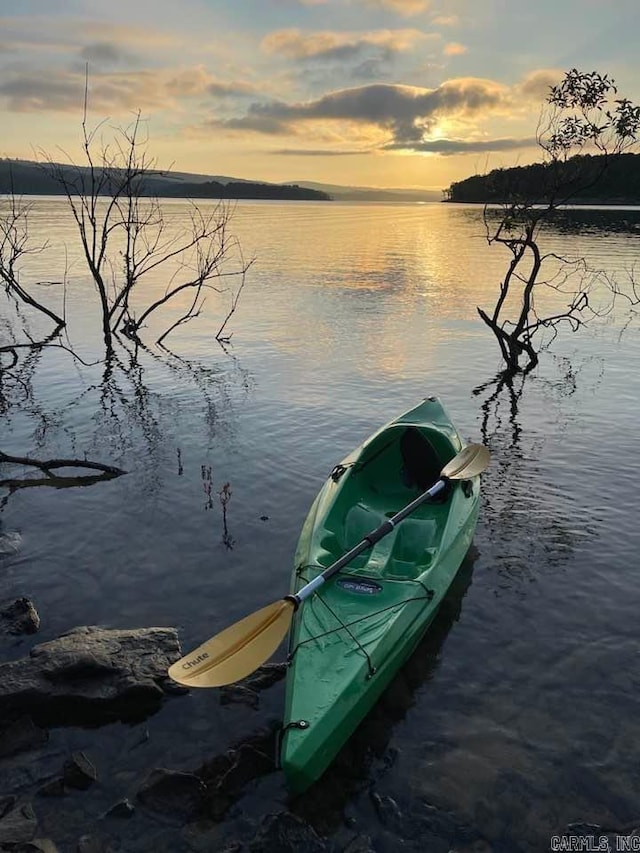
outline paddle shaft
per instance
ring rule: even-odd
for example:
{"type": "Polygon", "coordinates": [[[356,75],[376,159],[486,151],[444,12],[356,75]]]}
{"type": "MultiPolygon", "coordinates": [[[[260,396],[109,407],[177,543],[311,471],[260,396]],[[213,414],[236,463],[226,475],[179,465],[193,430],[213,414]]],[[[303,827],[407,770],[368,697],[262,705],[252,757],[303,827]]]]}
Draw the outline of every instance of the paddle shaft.
{"type": "Polygon", "coordinates": [[[446,479],[439,479],[435,484],[392,517],[384,521],[381,525],[366,536],[355,546],[327,568],[318,576],[301,588],[298,592],[286,597],[298,605],[310,596],[332,576],[343,568],[357,556],[375,544],[394,529],[396,525],[407,517],[422,504],[440,492],[446,485],[446,479]]]}

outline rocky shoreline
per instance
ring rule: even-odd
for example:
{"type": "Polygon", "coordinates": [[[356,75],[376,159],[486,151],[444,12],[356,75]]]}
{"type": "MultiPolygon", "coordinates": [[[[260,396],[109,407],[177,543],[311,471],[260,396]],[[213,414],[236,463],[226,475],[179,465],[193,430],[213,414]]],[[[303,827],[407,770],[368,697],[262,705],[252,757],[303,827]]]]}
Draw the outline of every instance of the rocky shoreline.
{"type": "MultiPolygon", "coordinates": [[[[165,701],[189,692],[167,678],[167,667],[182,655],[177,632],[174,628],[112,629],[82,625],[49,642],[35,644],[27,656],[0,665],[0,850],[16,853],[77,853],[106,853],[144,849],[131,821],[140,814],[147,824],[157,822],[161,836],[168,825],[184,842],[184,850],[220,849],[227,853],[243,851],[287,851],[369,853],[375,849],[370,836],[359,832],[342,819],[343,797],[335,797],[335,781],[298,799],[290,810],[264,815],[260,822],[248,827],[242,838],[218,846],[219,827],[239,800],[261,777],[274,773],[279,726],[270,724],[192,769],[151,768],[133,793],[113,803],[96,822],[96,833],[80,835],[73,845],[42,835],[38,813],[42,803],[62,803],[101,784],[94,757],[88,751],[74,751],[64,757],[47,754],[50,728],[60,726],[98,727],[117,721],[136,723],[157,712],[165,701]],[[321,814],[331,840],[312,825],[311,814],[321,814]],[[24,768],[30,764],[47,770],[32,774],[33,782],[24,782],[24,768]]],[[[483,839],[473,829],[462,827],[455,817],[438,812],[438,830],[434,833],[434,811],[428,818],[403,814],[395,801],[371,787],[368,795],[380,825],[394,837],[404,837],[404,849],[419,849],[426,832],[437,850],[469,850],[483,839]]],[[[243,682],[220,690],[221,705],[235,704],[256,710],[261,693],[285,677],[286,664],[266,664],[243,682]]],[[[40,621],[35,605],[27,597],[0,604],[0,635],[17,636],[37,633],[40,621]]],[[[340,765],[333,773],[345,774],[340,765]]]]}
{"type": "MultiPolygon", "coordinates": [[[[116,721],[140,722],[158,710],[165,699],[189,692],[167,677],[167,668],[182,655],[176,630],[172,628],[111,630],[95,626],[81,626],[52,641],[34,645],[27,657],[0,664],[0,772],[5,764],[0,800],[0,850],[21,853],[32,851],[51,853],[59,849],[54,840],[38,836],[37,801],[41,798],[63,798],[75,791],[86,791],[100,780],[92,758],[83,752],[73,752],[43,785],[19,794],[5,791],[11,786],[12,772],[5,762],[34,763],[49,740],[49,727],[63,725],[95,727],[116,721]]],[[[181,824],[201,819],[220,821],[248,782],[274,769],[273,750],[276,735],[271,729],[225,751],[191,772],[155,768],[150,771],[132,799],[125,798],[115,803],[102,817],[119,820],[132,817],[138,809],[181,824]]],[[[32,601],[23,598],[0,605],[0,634],[16,636],[36,633],[41,620],[32,601]]],[[[221,702],[257,705],[259,692],[284,677],[284,664],[268,664],[242,684],[227,688],[221,695],[221,702]]],[[[77,840],[77,853],[93,853],[117,849],[109,839],[84,835],[77,840]]]]}
{"type": "MultiPolygon", "coordinates": [[[[433,664],[425,654],[415,655],[318,784],[273,814],[259,809],[252,819],[245,816],[242,801],[270,779],[277,780],[275,760],[280,727],[274,720],[197,765],[180,769],[140,764],[134,785],[112,786],[98,772],[102,757],[99,747],[63,750],[51,747],[51,737],[60,727],[94,729],[118,722],[138,725],[163,706],[189,692],[167,678],[167,667],[182,655],[175,628],[110,629],[82,625],[46,643],[35,643],[27,656],[0,664],[0,853],[123,853],[149,850],[236,853],[384,853],[400,849],[414,853],[507,853],[499,838],[490,839],[458,816],[411,793],[403,800],[385,790],[384,771],[370,772],[379,746],[390,768],[394,760],[386,745],[394,723],[413,702],[412,682],[420,682],[433,664]],[[78,816],[76,836],[56,838],[51,815],[57,811],[78,816]],[[371,820],[365,827],[349,815],[348,802],[359,796],[371,820]],[[104,787],[121,791],[104,807],[104,787]],[[103,788],[100,807],[95,801],[103,788]]],[[[266,664],[243,682],[219,690],[219,703],[253,711],[259,708],[261,694],[286,676],[286,664],[266,664]]],[[[23,637],[37,633],[40,621],[34,602],[24,598],[0,603],[0,637],[23,637]]],[[[584,822],[564,828],[566,835],[609,837],[614,850],[615,835],[637,832],[635,825],[615,828],[584,822]]],[[[150,738],[147,725],[129,751],[150,738]]]]}

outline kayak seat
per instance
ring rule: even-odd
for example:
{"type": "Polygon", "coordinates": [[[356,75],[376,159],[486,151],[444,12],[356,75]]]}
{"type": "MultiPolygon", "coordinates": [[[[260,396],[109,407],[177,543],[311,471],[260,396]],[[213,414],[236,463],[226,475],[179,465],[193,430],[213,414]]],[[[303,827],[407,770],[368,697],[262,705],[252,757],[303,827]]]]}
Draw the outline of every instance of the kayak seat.
{"type": "Polygon", "coordinates": [[[385,521],[385,517],[383,513],[377,511],[371,507],[358,503],[350,508],[345,516],[344,525],[344,540],[342,544],[344,548],[351,548],[385,521]]]}
{"type": "MultiPolygon", "coordinates": [[[[423,492],[432,486],[438,480],[443,466],[435,450],[430,442],[420,430],[414,426],[408,426],[400,440],[400,449],[402,460],[401,479],[404,485],[410,488],[416,488],[423,492]]],[[[450,489],[446,488],[433,499],[433,503],[446,501],[450,489]]]]}

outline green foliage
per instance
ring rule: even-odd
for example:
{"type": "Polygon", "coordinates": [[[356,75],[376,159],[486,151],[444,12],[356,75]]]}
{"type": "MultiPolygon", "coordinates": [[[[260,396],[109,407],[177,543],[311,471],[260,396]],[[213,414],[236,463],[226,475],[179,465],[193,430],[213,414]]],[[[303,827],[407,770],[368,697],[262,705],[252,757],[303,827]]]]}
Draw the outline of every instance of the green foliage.
{"type": "Polygon", "coordinates": [[[617,89],[613,80],[607,75],[602,75],[597,72],[581,72],[574,68],[567,72],[560,84],[551,88],[547,98],[548,110],[543,119],[547,122],[539,137],[539,143],[552,159],[565,157],[589,144],[596,150],[611,156],[620,154],[634,142],[640,129],[640,108],[627,99],[616,99],[617,89]]]}
{"type": "Polygon", "coordinates": [[[596,72],[581,72],[574,68],[567,72],[560,84],[551,87],[539,123],[537,137],[544,161],[529,166],[494,170],[487,175],[477,176],[452,184],[447,194],[450,201],[497,203],[530,208],[535,205],[556,206],[567,202],[636,204],[640,202],[640,157],[624,153],[635,143],[640,131],[640,107],[625,98],[616,98],[617,90],[612,77],[596,72]]]}
{"type": "Polygon", "coordinates": [[[495,335],[503,359],[505,375],[531,371],[538,363],[540,351],[554,339],[561,327],[574,331],[611,309],[616,289],[609,287],[611,299],[601,308],[589,298],[601,277],[588,270],[584,259],[570,260],[543,251],[538,241],[543,226],[555,217],[559,207],[571,203],[640,203],[640,155],[625,153],[640,136],[640,109],[629,100],[615,97],[617,91],[613,79],[597,72],[581,72],[572,68],[558,85],[551,88],[538,125],[537,138],[544,161],[529,166],[497,170],[453,184],[448,192],[449,200],[494,204],[502,210],[484,208],[488,244],[498,244],[510,252],[510,261],[490,311],[478,307],[479,316],[495,335]]]}

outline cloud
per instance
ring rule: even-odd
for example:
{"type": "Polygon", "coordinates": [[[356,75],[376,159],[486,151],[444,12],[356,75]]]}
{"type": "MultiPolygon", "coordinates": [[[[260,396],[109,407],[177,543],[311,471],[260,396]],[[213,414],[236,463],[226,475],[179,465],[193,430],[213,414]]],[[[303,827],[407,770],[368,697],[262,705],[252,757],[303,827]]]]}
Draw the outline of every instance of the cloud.
{"type": "Polygon", "coordinates": [[[146,27],[111,23],[106,21],[77,18],[65,18],[43,15],[0,17],[0,31],[8,43],[21,45],[26,48],[62,50],[81,49],[88,44],[109,43],[115,46],[122,45],[135,46],[140,49],[153,50],[163,46],[177,45],[181,39],[174,33],[162,31],[151,26],[146,27]]]}
{"type": "Polygon", "coordinates": [[[434,36],[415,29],[378,30],[368,32],[352,33],[333,31],[323,31],[306,33],[294,28],[272,32],[261,41],[261,49],[271,55],[278,54],[292,60],[304,60],[321,58],[344,59],[356,57],[373,48],[389,56],[395,53],[400,53],[413,49],[417,43],[434,36]]]}
{"type": "Polygon", "coordinates": [[[116,43],[107,41],[94,42],[83,47],[80,52],[81,58],[87,62],[92,63],[97,63],[105,65],[116,65],[122,62],[131,60],[131,54],[119,47],[116,43]]]}
{"type": "Polygon", "coordinates": [[[134,45],[138,48],[155,49],[162,47],[174,46],[181,43],[182,37],[174,32],[169,32],[154,28],[152,25],[142,26],[110,23],[103,20],[64,20],[64,30],[77,40],[84,40],[88,38],[94,40],[106,40],[123,44],[134,45]]]}
{"type": "Polygon", "coordinates": [[[549,94],[550,87],[558,84],[564,76],[565,71],[558,69],[539,69],[527,75],[517,89],[525,98],[533,100],[539,103],[545,100],[549,94]]]}
{"type": "MultiPolygon", "coordinates": [[[[111,113],[128,110],[176,108],[180,100],[205,95],[219,96],[242,95],[256,96],[256,87],[241,81],[227,81],[215,79],[202,65],[176,71],[172,69],[89,73],[89,105],[93,113],[111,113]]],[[[6,99],[9,110],[22,113],[47,111],[52,112],[81,112],[83,103],[85,83],[85,70],[43,68],[31,70],[15,69],[5,73],[0,81],[0,97],[6,99]]]]}
{"type": "Polygon", "coordinates": [[[208,91],[212,85],[216,85],[211,75],[201,64],[194,67],[180,70],[169,78],[166,83],[166,90],[173,97],[187,97],[201,95],[208,91]]]}
{"type": "Polygon", "coordinates": [[[216,98],[223,98],[243,96],[255,96],[260,93],[260,87],[245,81],[234,79],[230,80],[217,78],[211,75],[203,65],[199,65],[190,68],[182,69],[168,78],[166,82],[166,90],[171,97],[184,98],[206,95],[210,95],[216,98]]]}
{"type": "Polygon", "coordinates": [[[255,96],[259,91],[259,87],[251,83],[240,81],[223,81],[217,80],[210,83],[207,88],[207,92],[215,97],[227,98],[228,97],[248,97],[255,96]]]}
{"type": "Polygon", "coordinates": [[[277,149],[268,153],[272,154],[286,156],[296,156],[323,157],[363,155],[371,153],[370,150],[347,149],[343,150],[329,149],[303,149],[288,148],[284,149],[277,149]]]}
{"type": "Polygon", "coordinates": [[[81,75],[69,73],[47,73],[43,71],[9,75],[0,82],[0,95],[7,98],[9,109],[16,112],[28,112],[45,110],[81,112],[85,82],[81,75]]]}
{"type": "Polygon", "coordinates": [[[372,125],[392,134],[394,143],[412,143],[421,141],[426,133],[444,116],[468,115],[500,105],[508,96],[508,89],[496,82],[479,78],[459,78],[445,82],[434,90],[393,84],[376,84],[334,91],[314,100],[290,104],[282,101],[252,104],[244,116],[222,122],[222,126],[271,134],[295,133],[298,123],[318,121],[339,121],[372,125]]]}
{"type": "Polygon", "coordinates": [[[459,43],[455,42],[450,43],[446,44],[443,51],[445,55],[450,56],[462,55],[467,52],[467,47],[459,43]]]}
{"type": "Polygon", "coordinates": [[[428,10],[431,5],[431,0],[365,0],[367,5],[380,8],[384,8],[398,13],[403,16],[408,17],[420,14],[428,10]]]}
{"type": "Polygon", "coordinates": [[[494,152],[514,150],[536,146],[537,142],[534,136],[525,138],[504,138],[468,140],[443,138],[428,140],[423,140],[409,144],[396,142],[384,146],[384,150],[410,150],[417,153],[437,153],[445,156],[455,154],[465,153],[494,152]]]}
{"type": "MultiPolygon", "coordinates": [[[[349,2],[359,2],[370,7],[387,9],[387,10],[398,13],[403,16],[408,17],[422,13],[431,7],[431,0],[349,0],[349,2]]],[[[276,3],[283,4],[287,3],[309,7],[329,4],[332,0],[275,0],[276,3]]]]}
{"type": "Polygon", "coordinates": [[[456,15],[438,15],[432,19],[431,24],[438,26],[456,26],[459,22],[459,17],[456,15]]]}

